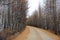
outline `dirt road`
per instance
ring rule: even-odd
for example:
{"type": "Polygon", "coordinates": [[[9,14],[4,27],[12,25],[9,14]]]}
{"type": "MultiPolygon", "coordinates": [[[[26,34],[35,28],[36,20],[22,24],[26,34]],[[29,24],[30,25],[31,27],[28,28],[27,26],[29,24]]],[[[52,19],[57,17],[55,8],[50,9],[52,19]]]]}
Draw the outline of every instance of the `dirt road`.
{"type": "Polygon", "coordinates": [[[30,26],[27,26],[27,27],[24,32],[21,33],[23,34],[20,34],[15,38],[12,40],[60,40],[59,37],[54,34],[51,33],[46,30],[41,29],[30,26]]]}

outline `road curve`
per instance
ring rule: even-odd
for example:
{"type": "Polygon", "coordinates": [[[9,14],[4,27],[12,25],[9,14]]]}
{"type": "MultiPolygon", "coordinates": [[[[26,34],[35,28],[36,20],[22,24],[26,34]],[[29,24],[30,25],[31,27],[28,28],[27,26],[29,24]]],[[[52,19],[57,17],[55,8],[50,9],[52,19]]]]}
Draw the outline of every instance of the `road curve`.
{"type": "Polygon", "coordinates": [[[54,34],[47,31],[48,30],[39,29],[41,28],[36,28],[31,26],[27,26],[25,30],[25,31],[20,34],[15,38],[12,40],[60,40],[60,38],[54,34]]]}

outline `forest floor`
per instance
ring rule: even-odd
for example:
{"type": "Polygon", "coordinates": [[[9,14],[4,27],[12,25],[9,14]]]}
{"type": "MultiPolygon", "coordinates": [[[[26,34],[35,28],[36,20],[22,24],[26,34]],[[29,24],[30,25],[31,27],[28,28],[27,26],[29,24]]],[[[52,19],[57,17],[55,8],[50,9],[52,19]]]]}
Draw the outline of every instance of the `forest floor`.
{"type": "MultiPolygon", "coordinates": [[[[24,40],[24,38],[26,35],[28,35],[29,32],[29,27],[32,30],[32,32],[37,33],[38,32],[38,34],[40,33],[40,37],[41,37],[41,39],[43,39],[43,40],[47,40],[46,38],[49,38],[50,37],[55,39],[56,38],[57,39],[57,38],[60,38],[54,34],[50,32],[48,32],[47,30],[41,29],[40,28],[36,28],[31,26],[27,26],[26,30],[22,34],[18,33],[14,36],[14,38],[12,38],[13,40],[24,40]],[[37,30],[34,32],[34,30],[37,30]],[[32,29],[33,29],[33,30],[32,29]]],[[[34,39],[31,38],[32,40],[34,40],[34,39]]],[[[36,38],[35,40],[37,40],[36,38]]],[[[36,35],[37,35],[37,34],[36,35]]],[[[32,35],[33,36],[33,35],[32,35]]],[[[39,35],[38,35],[39,36],[39,35]]]]}

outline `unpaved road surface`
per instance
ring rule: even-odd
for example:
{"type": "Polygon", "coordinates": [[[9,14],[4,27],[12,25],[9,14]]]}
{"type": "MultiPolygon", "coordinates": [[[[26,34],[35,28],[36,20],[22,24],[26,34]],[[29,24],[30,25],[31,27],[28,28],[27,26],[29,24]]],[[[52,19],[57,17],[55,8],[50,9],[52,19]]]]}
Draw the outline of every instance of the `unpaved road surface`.
{"type": "Polygon", "coordinates": [[[54,34],[47,31],[48,30],[39,29],[41,28],[36,28],[31,26],[27,26],[27,27],[24,32],[21,33],[23,34],[20,34],[13,39],[14,40],[60,40],[59,37],[54,34]]]}

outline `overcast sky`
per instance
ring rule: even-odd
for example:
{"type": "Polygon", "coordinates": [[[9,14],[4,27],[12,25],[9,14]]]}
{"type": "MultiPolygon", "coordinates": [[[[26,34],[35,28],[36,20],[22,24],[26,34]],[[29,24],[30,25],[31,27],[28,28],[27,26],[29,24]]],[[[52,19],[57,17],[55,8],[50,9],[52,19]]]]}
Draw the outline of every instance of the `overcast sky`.
{"type": "Polygon", "coordinates": [[[38,10],[39,2],[42,7],[43,3],[43,0],[28,0],[28,7],[29,7],[27,15],[28,16],[32,15],[32,13],[36,10],[38,10]]]}

